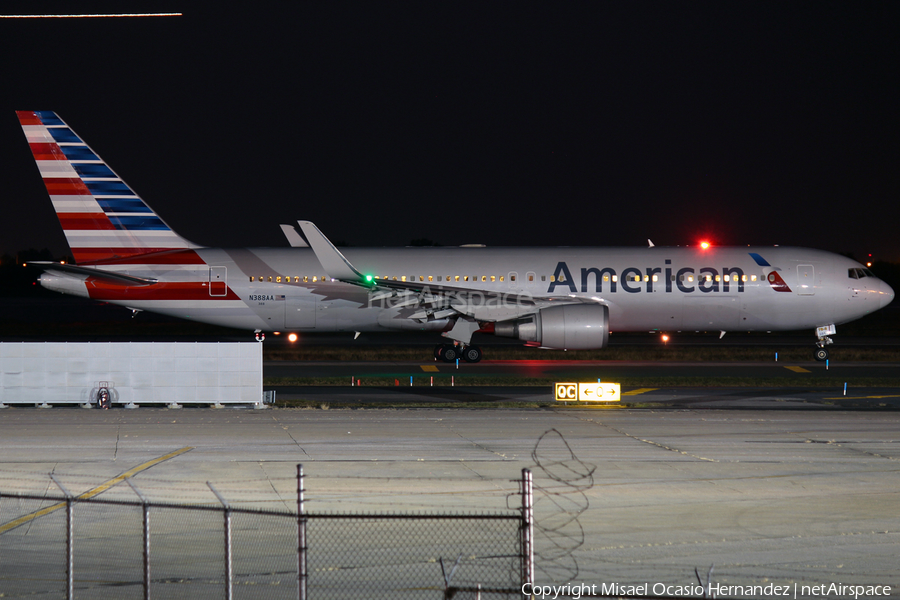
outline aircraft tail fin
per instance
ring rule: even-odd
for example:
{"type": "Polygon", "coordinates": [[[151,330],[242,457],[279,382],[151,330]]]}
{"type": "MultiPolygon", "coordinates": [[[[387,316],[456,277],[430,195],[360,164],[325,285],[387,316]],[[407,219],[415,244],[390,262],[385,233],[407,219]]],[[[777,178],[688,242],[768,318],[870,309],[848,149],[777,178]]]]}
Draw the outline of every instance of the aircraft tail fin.
{"type": "Polygon", "coordinates": [[[203,262],[193,250],[199,247],[178,235],[52,111],[17,111],[18,117],[76,262],[80,264],[100,264],[110,262],[145,262],[148,254],[165,253],[166,262],[191,263],[203,262]]]}

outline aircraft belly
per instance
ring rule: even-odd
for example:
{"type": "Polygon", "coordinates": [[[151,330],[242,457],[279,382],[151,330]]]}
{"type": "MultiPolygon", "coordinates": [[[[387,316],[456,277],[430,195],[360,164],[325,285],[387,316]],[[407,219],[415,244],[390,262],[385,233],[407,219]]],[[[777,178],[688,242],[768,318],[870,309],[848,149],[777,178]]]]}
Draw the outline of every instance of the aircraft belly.
{"type": "Polygon", "coordinates": [[[112,303],[127,307],[189,320],[227,327],[249,329],[264,329],[264,323],[240,300],[205,300],[201,301],[187,300],[138,300],[136,301],[112,301],[112,303]]]}
{"type": "Polygon", "coordinates": [[[285,295],[256,295],[250,296],[246,302],[247,310],[255,314],[262,325],[260,328],[265,331],[277,331],[283,329],[285,324],[285,295]]]}
{"type": "Polygon", "coordinates": [[[284,328],[290,330],[316,329],[316,324],[317,298],[311,294],[307,296],[288,296],[284,304],[284,328]]]}
{"type": "Polygon", "coordinates": [[[743,300],[742,305],[740,329],[750,331],[756,330],[781,331],[811,328],[835,322],[834,305],[826,295],[798,295],[780,294],[774,295],[760,295],[754,298],[743,300]]]}
{"type": "Polygon", "coordinates": [[[680,299],[661,295],[655,295],[649,298],[629,298],[628,302],[609,302],[610,331],[673,331],[681,329],[682,319],[682,304],[680,299]]]}
{"type": "MultiPolygon", "coordinates": [[[[841,321],[838,314],[831,308],[835,305],[822,295],[810,296],[768,297],[767,290],[762,290],[763,294],[755,297],[732,295],[700,295],[663,296],[664,300],[630,298],[628,302],[610,302],[610,331],[718,331],[793,330],[815,327],[824,324],[841,321]]],[[[847,311],[848,317],[845,321],[860,317],[857,313],[847,311]]]]}
{"type": "Polygon", "coordinates": [[[380,329],[377,323],[378,314],[382,309],[374,307],[364,307],[355,302],[343,300],[324,300],[320,299],[317,304],[316,317],[316,329],[324,331],[371,331],[380,329]]]}
{"type": "Polygon", "coordinates": [[[684,296],[683,301],[683,309],[682,330],[716,330],[733,331],[739,328],[741,305],[737,297],[729,296],[708,297],[698,296],[684,296]]]}

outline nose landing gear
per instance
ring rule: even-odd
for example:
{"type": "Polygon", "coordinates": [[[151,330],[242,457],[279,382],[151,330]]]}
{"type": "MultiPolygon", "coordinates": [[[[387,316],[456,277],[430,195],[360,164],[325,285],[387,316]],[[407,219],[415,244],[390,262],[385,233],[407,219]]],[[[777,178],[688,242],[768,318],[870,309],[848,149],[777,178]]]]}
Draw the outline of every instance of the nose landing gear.
{"type": "Polygon", "coordinates": [[[836,327],[833,323],[829,325],[817,327],[816,332],[818,340],[817,339],[814,355],[815,360],[822,362],[826,361],[829,357],[829,353],[826,346],[833,344],[833,340],[828,336],[836,334],[836,327]]]}

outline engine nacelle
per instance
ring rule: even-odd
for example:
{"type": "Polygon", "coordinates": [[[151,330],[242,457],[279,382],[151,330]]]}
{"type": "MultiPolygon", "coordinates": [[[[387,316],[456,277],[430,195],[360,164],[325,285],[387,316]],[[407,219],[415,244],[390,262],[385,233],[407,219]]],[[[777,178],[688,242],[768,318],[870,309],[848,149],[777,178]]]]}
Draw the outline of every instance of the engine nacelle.
{"type": "Polygon", "coordinates": [[[539,343],[542,347],[558,349],[597,349],[605,347],[608,343],[609,327],[607,306],[596,304],[571,304],[542,309],[535,314],[523,319],[495,323],[494,335],[517,338],[524,341],[539,343]]]}

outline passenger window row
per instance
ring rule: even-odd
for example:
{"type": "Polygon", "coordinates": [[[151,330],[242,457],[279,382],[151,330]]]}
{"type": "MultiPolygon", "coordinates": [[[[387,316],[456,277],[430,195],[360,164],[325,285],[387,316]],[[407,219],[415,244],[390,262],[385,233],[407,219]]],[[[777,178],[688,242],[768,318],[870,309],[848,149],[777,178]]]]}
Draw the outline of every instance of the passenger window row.
{"type": "MultiPolygon", "coordinates": [[[[421,275],[417,276],[413,275],[407,276],[376,276],[372,279],[388,280],[406,282],[444,282],[505,282],[505,276],[486,275],[476,276],[461,275],[433,276],[434,275],[425,276],[421,275]]],[[[515,275],[511,275],[510,280],[515,282],[515,275]]]]}
{"type": "MultiPolygon", "coordinates": [[[[739,277],[738,275],[714,275],[697,276],[697,281],[703,281],[710,282],[714,281],[718,282],[722,281],[727,282],[738,282],[740,281],[745,282],[749,281],[754,282],[758,280],[757,275],[743,275],[739,277]]],[[[680,275],[679,280],[682,281],[693,282],[695,279],[694,275],[680,275]]],[[[675,281],[675,276],[673,275],[670,280],[675,281]]]]}
{"type": "MultiPolygon", "coordinates": [[[[261,277],[250,276],[248,281],[253,282],[257,281],[260,282],[291,283],[292,277],[290,276],[259,276],[261,277]]],[[[323,282],[331,280],[325,276],[301,276],[293,276],[293,282],[296,283],[323,282]]]]}
{"type": "MultiPolygon", "coordinates": [[[[388,280],[406,282],[443,282],[505,282],[505,276],[501,275],[462,276],[458,275],[452,276],[423,276],[379,276],[375,275],[374,280],[388,280]]],[[[332,281],[325,276],[249,276],[249,282],[292,283],[311,283],[332,281]]],[[[739,282],[739,275],[706,275],[701,278],[708,282],[714,281],[739,282]]],[[[659,275],[630,275],[625,279],[630,282],[638,282],[659,281],[659,275]]],[[[848,273],[851,278],[857,279],[868,276],[875,276],[867,269],[851,268],[848,273]]],[[[618,282],[618,275],[603,275],[603,282],[618,282]]],[[[548,279],[552,282],[565,282],[565,275],[558,276],[550,275],[548,279]]],[[[694,282],[694,275],[680,275],[680,281],[694,282]]],[[[536,275],[529,272],[527,276],[529,282],[534,282],[536,275]]],[[[515,282],[517,278],[516,273],[509,273],[510,282],[515,282]]],[[[757,282],[757,275],[750,275],[748,281],[757,282]]],[[[749,277],[743,274],[740,281],[747,282],[749,277]]],[[[546,281],[548,276],[542,274],[541,281],[546,281]]],[[[675,281],[677,276],[671,275],[671,281],[675,281]]]]}

